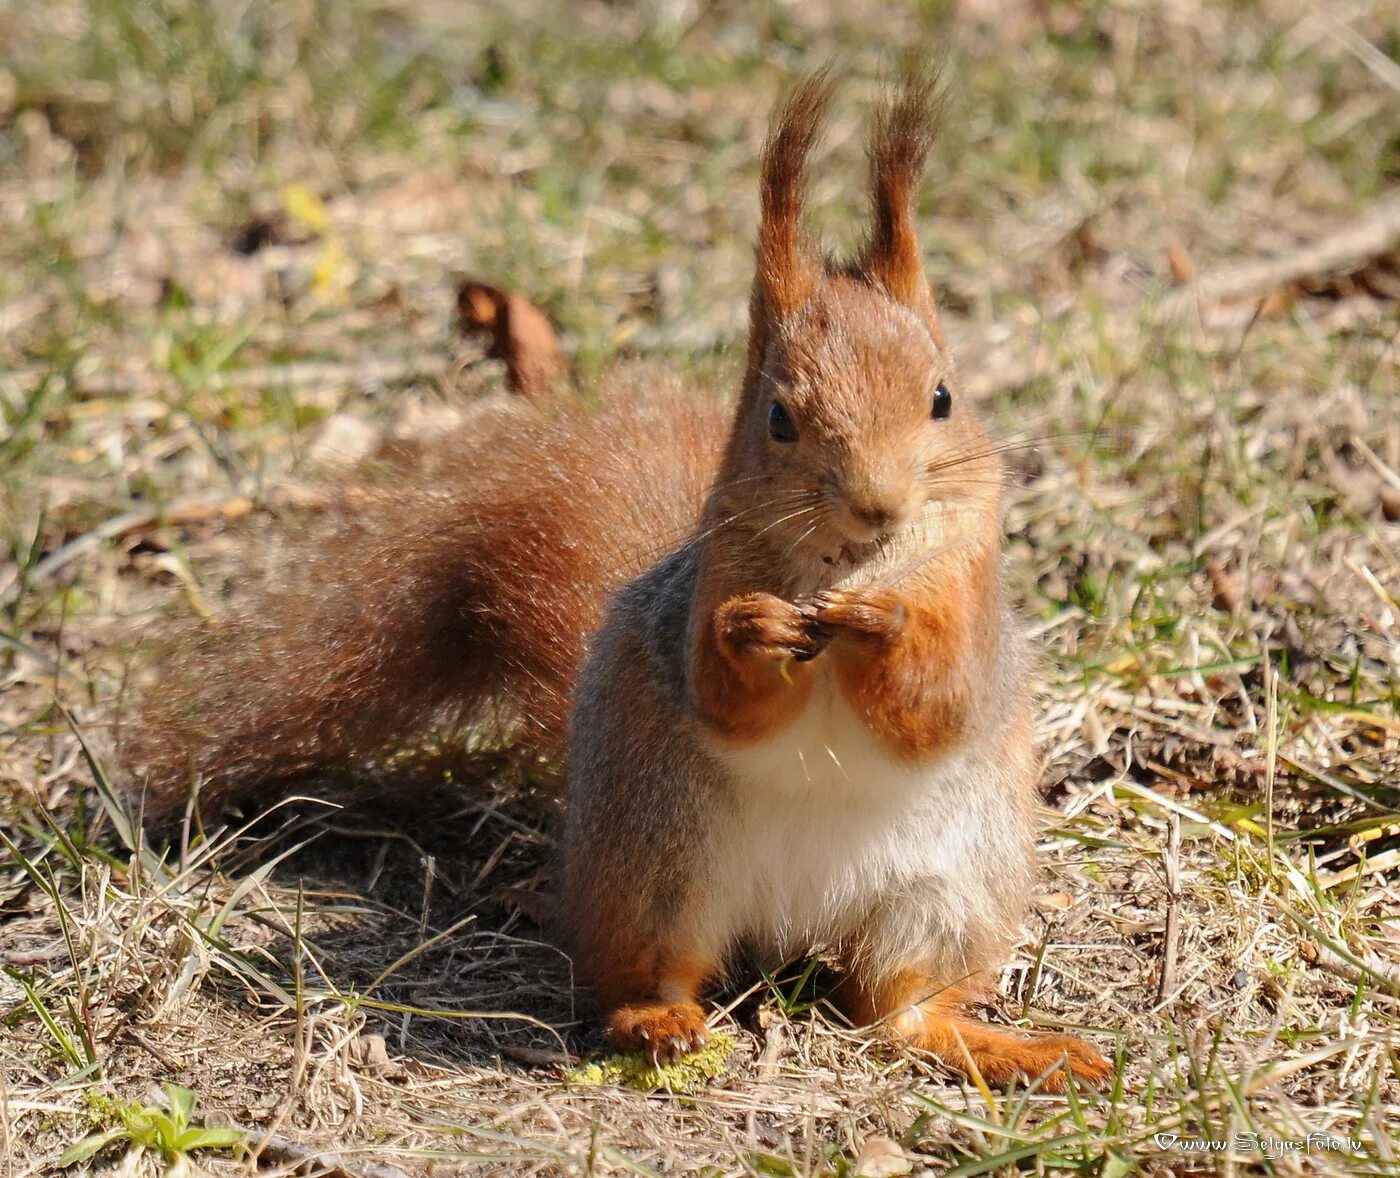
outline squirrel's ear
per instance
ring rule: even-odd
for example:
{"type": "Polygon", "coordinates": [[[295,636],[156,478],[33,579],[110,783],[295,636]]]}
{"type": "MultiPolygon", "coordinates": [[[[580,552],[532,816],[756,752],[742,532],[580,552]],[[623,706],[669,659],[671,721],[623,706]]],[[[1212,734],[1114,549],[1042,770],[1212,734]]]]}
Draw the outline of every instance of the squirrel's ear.
{"type": "Polygon", "coordinates": [[[761,359],[772,330],[806,302],[819,275],[821,266],[807,251],[802,230],[810,156],[818,140],[835,88],[830,65],[801,80],[775,114],[764,149],[761,168],[761,218],[756,250],[756,268],[751,303],[750,357],[761,359]]]}
{"type": "Polygon", "coordinates": [[[914,219],[915,204],[927,159],[936,136],[939,103],[939,78],[935,70],[912,71],[879,107],[873,120],[868,143],[873,227],[857,265],[859,272],[895,299],[923,315],[941,344],[941,335],[932,294],[923,265],[914,219]]]}

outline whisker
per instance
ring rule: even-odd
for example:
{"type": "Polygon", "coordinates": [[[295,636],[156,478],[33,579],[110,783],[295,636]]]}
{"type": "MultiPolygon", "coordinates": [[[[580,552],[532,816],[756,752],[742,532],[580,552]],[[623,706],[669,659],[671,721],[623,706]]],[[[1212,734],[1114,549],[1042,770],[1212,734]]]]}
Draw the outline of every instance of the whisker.
{"type": "Polygon", "coordinates": [[[931,473],[1010,453],[1021,452],[1036,449],[1042,444],[1040,440],[1028,440],[1023,442],[1007,442],[999,443],[980,449],[952,452],[925,467],[925,473],[931,473]]]}
{"type": "Polygon", "coordinates": [[[933,561],[968,542],[968,536],[959,536],[949,542],[934,548],[893,571],[888,575],[877,579],[871,584],[883,588],[889,588],[901,583],[933,561]]]}
{"type": "Polygon", "coordinates": [[[627,566],[639,571],[664,554],[684,545],[699,543],[743,518],[782,502],[788,496],[780,496],[774,499],[765,500],[733,513],[704,530],[697,533],[693,529],[699,520],[689,523],[669,534],[659,537],[656,542],[639,549],[619,550],[619,555],[627,566]]]}
{"type": "Polygon", "coordinates": [[[925,468],[925,475],[951,469],[987,458],[1012,453],[1023,452],[1038,449],[1045,441],[1084,435],[1089,431],[1073,431],[1066,433],[1022,440],[997,442],[982,448],[950,452],[925,468]]]}
{"type": "Polygon", "coordinates": [[[981,486],[1007,488],[1011,482],[1010,476],[990,477],[956,477],[956,470],[951,476],[943,472],[939,472],[933,477],[926,476],[920,481],[925,488],[936,486],[955,486],[960,487],[981,486]]]}
{"type": "Polygon", "coordinates": [[[792,552],[809,538],[813,534],[823,521],[819,518],[810,525],[784,552],[781,559],[786,559],[792,552]]]}
{"type": "MultiPolygon", "coordinates": [[[[734,513],[702,532],[690,538],[692,542],[698,542],[708,538],[722,529],[757,512],[768,509],[785,501],[782,497],[765,500],[734,513]]],[[[815,495],[816,492],[805,492],[801,495],[815,495]]]]}
{"type": "Polygon", "coordinates": [[[752,539],[756,540],[778,525],[787,521],[816,510],[816,505],[809,505],[801,508],[794,512],[772,521],[755,534],[752,539]]]}
{"type": "Polygon", "coordinates": [[[758,474],[740,477],[725,483],[715,483],[709,489],[709,494],[730,489],[737,486],[761,480],[770,480],[774,477],[770,471],[758,474]]]}
{"type": "MultiPolygon", "coordinates": [[[[987,443],[978,453],[993,454],[1026,449],[1050,442],[1089,437],[1116,437],[1123,431],[1112,431],[1083,426],[1070,429],[1065,429],[1004,437],[991,436],[986,439],[987,443]]],[[[968,453],[972,451],[954,451],[954,453],[968,453]]]]}

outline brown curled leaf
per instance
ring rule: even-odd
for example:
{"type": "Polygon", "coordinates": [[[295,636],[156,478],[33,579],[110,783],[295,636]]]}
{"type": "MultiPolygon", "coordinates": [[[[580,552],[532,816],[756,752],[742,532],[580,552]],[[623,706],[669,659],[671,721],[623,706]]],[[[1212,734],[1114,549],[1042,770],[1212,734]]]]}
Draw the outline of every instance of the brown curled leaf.
{"type": "Polygon", "coordinates": [[[459,284],[457,295],[459,325],[464,334],[485,333],[492,338],[487,355],[505,362],[508,386],[514,391],[532,399],[546,395],[566,373],[567,365],[554,328],[547,316],[521,295],[472,280],[459,284]]]}
{"type": "Polygon", "coordinates": [[[1197,269],[1195,261],[1188,251],[1179,245],[1173,245],[1168,249],[1167,259],[1171,284],[1177,286],[1188,284],[1195,278],[1197,269]]]}

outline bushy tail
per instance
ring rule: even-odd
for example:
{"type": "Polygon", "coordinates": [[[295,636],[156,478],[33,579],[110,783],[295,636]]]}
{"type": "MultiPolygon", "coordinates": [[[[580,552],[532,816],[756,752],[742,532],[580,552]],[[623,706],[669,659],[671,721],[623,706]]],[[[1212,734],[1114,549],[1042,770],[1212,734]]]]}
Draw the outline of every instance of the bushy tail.
{"type": "Polygon", "coordinates": [[[178,815],[196,788],[205,815],[234,801],[269,800],[299,784],[380,763],[432,732],[487,727],[526,748],[557,756],[564,746],[569,702],[584,651],[610,591],[684,537],[694,524],[724,437],[723,406],[666,389],[643,393],[622,388],[599,413],[576,407],[515,408],[439,445],[417,476],[396,487],[369,483],[354,489],[355,513],[290,545],[291,583],[260,592],[224,620],[188,631],[173,642],[130,730],[124,759],[145,787],[145,814],[158,825],[178,815]]]}

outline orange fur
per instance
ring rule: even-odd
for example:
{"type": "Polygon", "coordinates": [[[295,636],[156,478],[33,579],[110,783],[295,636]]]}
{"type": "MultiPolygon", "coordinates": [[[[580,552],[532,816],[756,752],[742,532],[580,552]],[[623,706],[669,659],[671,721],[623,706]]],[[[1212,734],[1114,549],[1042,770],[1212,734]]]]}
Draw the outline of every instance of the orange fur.
{"type": "Polygon", "coordinates": [[[422,475],[368,491],[368,510],[312,537],[292,585],[264,594],[222,627],[179,646],[127,752],[145,774],[152,812],[169,819],[194,791],[215,806],[371,762],[439,727],[490,728],[555,758],[568,740],[569,799],[563,836],[562,933],[616,1043],[668,1059],[704,1041],[701,988],[745,937],[789,953],[836,945],[848,968],[843,994],[851,1013],[994,1083],[1040,1076],[1062,1059],[1087,1083],[1102,1081],[1108,1067],[1093,1049],[1065,1036],[1027,1039],[966,1019],[960,978],[986,971],[1015,936],[1030,881],[1035,763],[1019,634],[1000,593],[1002,462],[958,385],[920,257],[912,207],[932,134],[932,81],[911,79],[877,115],[870,147],[873,224],[864,250],[847,266],[823,260],[801,233],[807,169],[833,89],[825,72],[801,84],[780,111],[765,149],[746,373],[733,407],[702,403],[652,379],[644,390],[614,379],[598,412],[549,398],[487,419],[423,456],[422,475]]]}
{"type": "Polygon", "coordinates": [[[647,385],[615,382],[601,411],[567,403],[498,408],[473,421],[470,436],[451,435],[418,456],[417,469],[359,480],[348,489],[349,508],[309,524],[284,561],[285,582],[268,585],[214,623],[194,622],[167,640],[160,680],[144,697],[121,753],[142,787],[142,805],[152,826],[169,825],[197,792],[205,817],[215,817],[228,803],[256,804],[292,791],[298,783],[341,779],[354,788],[365,767],[434,733],[486,726],[534,753],[563,756],[570,703],[587,636],[596,629],[608,594],[692,529],[704,488],[712,481],[729,407],[721,400],[679,396],[674,385],[649,376],[647,385]]]}
{"type": "Polygon", "coordinates": [[[818,140],[823,120],[835,93],[830,70],[823,70],[799,83],[776,116],[763,155],[760,185],[761,218],[750,312],[751,328],[748,344],[748,384],[756,380],[774,329],[784,317],[798,310],[808,298],[821,269],[806,248],[802,236],[802,218],[809,158],[818,140]]]}
{"type": "Polygon", "coordinates": [[[704,1046],[708,1036],[704,1011],[696,1001],[668,1003],[645,1002],[637,1004],[622,1004],[613,1009],[607,1020],[608,1036],[619,1049],[640,1051],[663,1063],[670,1063],[704,1046]]]}
{"type": "Polygon", "coordinates": [[[622,995],[614,992],[608,1004],[611,1010],[607,1020],[608,1034],[615,1045],[625,1050],[642,1050],[662,1062],[669,1062],[703,1046],[708,1035],[704,1012],[698,1001],[702,986],[715,971],[714,964],[695,958],[679,957],[662,962],[646,988],[622,995]],[[650,999],[650,995],[660,995],[661,1001],[650,999]],[[640,1000],[631,1000],[633,994],[640,995],[640,1000]]]}
{"type": "Polygon", "coordinates": [[[961,1008],[976,992],[967,985],[950,986],[916,968],[909,968],[874,985],[857,976],[844,979],[838,995],[851,1018],[859,1025],[876,1025],[895,1038],[930,1053],[949,1066],[970,1076],[976,1071],[988,1085],[1003,1086],[1012,1081],[1040,1081],[1040,1090],[1062,1094],[1067,1088],[1066,1068],[1080,1085],[1100,1086],[1112,1073],[1112,1067],[1093,1047],[1068,1034],[1025,1036],[997,1029],[966,1017],[961,1008]]]}
{"type": "Polygon", "coordinates": [[[804,708],[811,691],[813,671],[806,659],[813,649],[808,623],[797,606],[765,592],[730,597],[714,610],[701,609],[712,617],[713,624],[700,630],[693,653],[692,699],[698,715],[729,741],[757,740],[790,721],[804,708]]]}
{"type": "Polygon", "coordinates": [[[891,297],[921,313],[941,348],[945,342],[923,266],[914,218],[914,204],[933,139],[929,133],[938,77],[932,74],[916,77],[881,109],[873,127],[870,142],[872,225],[870,236],[858,262],[858,271],[883,287],[891,297]]]}
{"type": "MultiPolygon", "coordinates": [[[[595,999],[605,1013],[604,1024],[610,1039],[621,1049],[643,1051],[665,1063],[702,1046],[706,1038],[705,1016],[698,1002],[704,984],[719,971],[719,963],[699,955],[671,947],[665,936],[643,934],[622,906],[610,912],[597,912],[588,929],[572,929],[575,962],[593,989],[595,999]]],[[[668,934],[682,940],[685,930],[675,928],[668,934]]]]}
{"type": "Polygon", "coordinates": [[[818,596],[805,609],[816,624],[830,627],[838,636],[829,649],[840,685],[855,712],[891,747],[907,757],[927,757],[965,735],[979,670],[994,661],[998,621],[986,613],[994,599],[995,558],[983,552],[978,560],[968,563],[962,576],[945,572],[926,577],[922,584],[909,588],[840,590],[818,596]]]}

